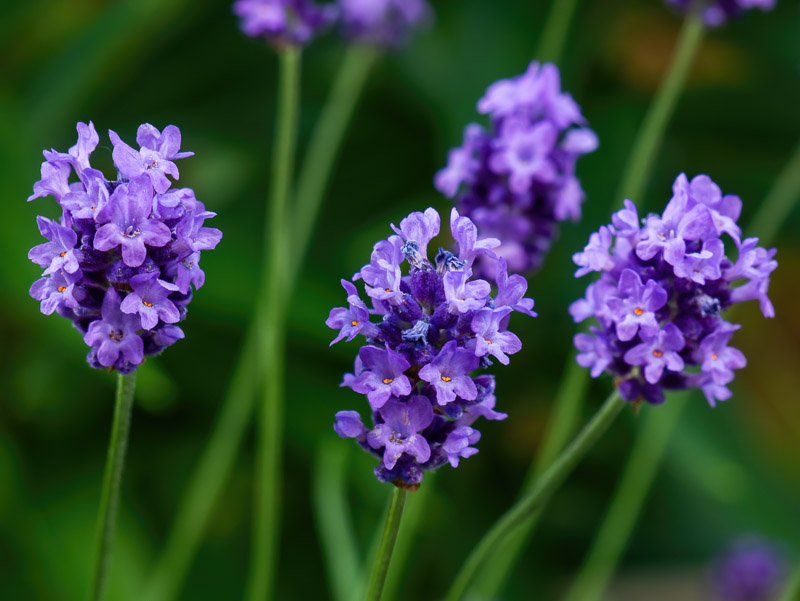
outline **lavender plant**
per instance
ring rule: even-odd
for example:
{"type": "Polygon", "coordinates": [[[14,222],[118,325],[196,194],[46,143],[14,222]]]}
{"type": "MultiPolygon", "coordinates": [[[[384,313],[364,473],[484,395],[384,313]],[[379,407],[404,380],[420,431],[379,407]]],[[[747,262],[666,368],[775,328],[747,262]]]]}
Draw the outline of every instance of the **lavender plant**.
{"type": "Polygon", "coordinates": [[[190,152],[180,152],[181,138],[179,129],[171,124],[162,131],[147,123],[140,126],[137,132],[138,151],[125,143],[115,132],[109,131],[118,178],[110,181],[90,164],[90,156],[100,140],[93,124],[77,123],[78,141],[67,153],[45,150],[40,178],[28,200],[52,195],[60,206],[61,216],[55,220],[38,216],[39,230],[48,242],[33,247],[27,256],[44,270],[43,276],[31,286],[30,295],[41,303],[41,311],[48,315],[56,312],[71,320],[91,349],[86,359],[92,367],[118,371],[117,395],[98,518],[98,536],[91,599],[102,601],[108,576],[135,385],[135,371],[147,355],[155,355],[185,336],[178,323],[184,319],[194,291],[202,286],[206,277],[199,265],[201,251],[215,248],[223,235],[219,230],[203,225],[212,216],[189,188],[173,189],[170,178],[180,178],[175,161],[194,155],[190,152]]]}
{"type": "Polygon", "coordinates": [[[628,401],[664,402],[664,389],[700,388],[711,405],[732,395],[727,386],[734,378],[734,371],[746,365],[744,354],[728,345],[732,335],[740,326],[725,321],[721,314],[734,304],[757,299],[765,317],[774,317],[774,309],[767,295],[771,273],[777,266],[774,249],[759,248],[757,238],[742,239],[737,221],[743,204],[737,196],[725,195],[709,177],[701,174],[690,181],[681,173],[673,184],[673,194],[662,215],[650,215],[641,223],[635,204],[626,199],[625,208],[612,215],[612,224],[591,235],[589,244],[572,258],[579,267],[576,277],[598,270],[602,277],[588,286],[585,298],[572,303],[569,311],[577,323],[594,316],[599,325],[575,337],[578,364],[591,370],[593,378],[605,372],[615,375],[621,396],[628,401]],[[739,253],[735,260],[728,258],[723,234],[739,253]]]}
{"type": "Polygon", "coordinates": [[[699,5],[700,14],[705,24],[710,27],[719,27],[731,19],[739,17],[746,11],[757,8],[767,12],[775,7],[775,0],[715,0],[701,3],[690,0],[665,0],[666,4],[684,13],[695,10],[695,5],[699,5]]]}
{"type": "Polygon", "coordinates": [[[374,473],[379,479],[403,488],[416,488],[424,478],[424,471],[435,469],[448,462],[456,468],[461,460],[476,453],[480,432],[472,426],[480,416],[490,420],[506,419],[507,415],[494,410],[496,400],[494,375],[470,375],[491,365],[493,358],[505,365],[521,347],[520,339],[506,328],[513,310],[535,317],[532,298],[524,298],[528,283],[519,275],[508,276],[505,261],[494,254],[501,241],[493,238],[478,239],[476,224],[453,209],[450,221],[451,233],[458,246],[458,255],[440,248],[433,262],[428,259],[427,245],[440,231],[440,216],[431,207],[423,213],[413,213],[392,228],[398,234],[376,243],[370,261],[352,279],[362,280],[373,307],[369,308],[360,298],[354,284],[342,279],[349,307],[333,309],[325,325],[340,331],[332,343],[362,335],[368,343],[359,350],[354,373],[345,375],[343,385],[367,396],[375,426],[367,430],[358,411],[338,411],[334,427],[339,436],[356,439],[362,448],[382,458],[374,473]],[[472,266],[479,255],[497,262],[496,293],[492,298],[490,282],[472,277],[472,266]],[[381,323],[370,322],[370,315],[381,315],[381,323]],[[406,261],[410,272],[404,276],[400,268],[406,261]]]}
{"type": "Polygon", "coordinates": [[[194,155],[190,152],[180,152],[181,136],[176,126],[167,126],[162,132],[147,123],[139,127],[137,135],[138,150],[129,146],[110,130],[114,162],[118,172],[116,180],[107,180],[103,173],[90,166],[90,156],[100,140],[92,123],[78,123],[79,142],[66,153],[45,150],[40,178],[28,200],[53,195],[62,210],[57,220],[37,217],[39,230],[47,242],[33,247],[27,256],[44,270],[41,278],[31,286],[30,295],[40,302],[42,314],[56,313],[71,320],[91,349],[86,360],[94,368],[109,368],[126,375],[136,369],[147,355],[156,355],[185,336],[178,323],[184,320],[195,289],[202,287],[206,276],[200,266],[201,251],[213,249],[223,236],[219,230],[203,224],[216,213],[207,211],[190,188],[173,189],[168,175],[178,180],[179,174],[175,161],[194,155]]]}
{"type": "MultiPolygon", "coordinates": [[[[490,116],[491,127],[486,129],[474,123],[466,126],[462,146],[449,152],[447,166],[436,174],[435,185],[447,198],[454,198],[460,211],[474,221],[482,235],[497,237],[504,242],[495,252],[506,260],[509,272],[526,272],[538,269],[558,232],[558,224],[566,220],[579,221],[584,194],[575,172],[578,157],[596,150],[598,143],[597,136],[587,127],[579,107],[570,94],[561,91],[559,70],[555,65],[532,62],[524,74],[511,79],[500,80],[491,85],[477,106],[479,112],[490,116]]],[[[491,277],[493,265],[480,262],[479,268],[491,277]]]]}

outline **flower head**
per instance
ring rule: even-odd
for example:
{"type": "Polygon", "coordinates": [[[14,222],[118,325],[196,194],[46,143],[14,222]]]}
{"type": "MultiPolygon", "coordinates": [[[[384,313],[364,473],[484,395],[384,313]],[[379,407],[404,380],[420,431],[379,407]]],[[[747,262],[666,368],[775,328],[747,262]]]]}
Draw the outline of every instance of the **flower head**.
{"type": "Polygon", "coordinates": [[[33,247],[27,256],[44,270],[41,278],[32,285],[30,295],[40,301],[43,314],[57,312],[73,321],[91,348],[87,359],[94,368],[113,368],[125,374],[137,368],[147,355],[156,354],[185,336],[176,323],[184,319],[192,288],[201,288],[206,277],[198,265],[201,251],[214,248],[221,238],[221,231],[203,226],[203,221],[215,215],[206,211],[190,189],[171,190],[172,181],[166,176],[179,177],[174,161],[191,156],[191,152],[180,152],[181,136],[177,127],[170,125],[161,131],[146,123],[137,132],[138,151],[127,145],[113,132],[109,132],[114,147],[113,156],[120,180],[110,181],[90,164],[90,157],[99,140],[93,124],[78,123],[78,142],[66,153],[46,151],[41,180],[34,185],[34,197],[53,195],[63,211],[59,221],[38,217],[39,230],[47,242],[33,247]]]}
{"type": "MultiPolygon", "coordinates": [[[[494,248],[494,253],[505,259],[507,269],[513,273],[537,270],[557,233],[557,222],[579,219],[584,195],[575,173],[577,158],[595,150],[598,144],[597,136],[586,126],[579,108],[570,95],[561,91],[559,71],[555,65],[533,62],[525,73],[517,77],[493,83],[478,104],[478,111],[491,117],[491,126],[487,129],[472,123],[465,130],[462,146],[450,151],[447,165],[435,175],[435,185],[442,194],[455,199],[460,211],[474,222],[481,234],[501,239],[504,243],[494,248]]],[[[495,262],[480,260],[478,274],[495,267],[495,262]]]]}
{"type": "Polygon", "coordinates": [[[251,37],[262,38],[279,45],[303,45],[309,42],[317,33],[331,24],[336,16],[336,9],[331,5],[316,5],[313,0],[235,0],[232,9],[234,14],[240,18],[240,27],[245,34],[251,37]]]}
{"type": "MultiPolygon", "coordinates": [[[[702,9],[702,17],[705,24],[710,27],[717,27],[723,25],[729,20],[738,17],[746,11],[756,8],[766,11],[772,10],[775,5],[775,0],[714,0],[705,3],[702,9]]],[[[687,12],[692,9],[693,0],[665,0],[668,5],[682,12],[687,12]]]]}
{"type": "Polygon", "coordinates": [[[410,31],[420,26],[431,17],[432,11],[426,0],[338,0],[340,16],[345,36],[354,41],[378,46],[391,47],[403,44],[409,36],[410,31]]]}
{"type": "Polygon", "coordinates": [[[732,395],[726,386],[734,379],[734,371],[747,365],[743,353],[727,344],[738,327],[723,320],[722,312],[733,304],[747,300],[759,300],[764,315],[771,318],[775,312],[767,296],[770,274],[776,268],[775,251],[758,247],[756,238],[741,240],[737,220],[741,203],[736,196],[723,196],[717,186],[705,175],[690,180],[681,173],[673,187],[673,194],[662,215],[649,215],[640,222],[635,204],[626,199],[625,208],[612,215],[612,224],[591,235],[584,252],[574,254],[578,277],[596,270],[601,278],[587,286],[586,297],[571,304],[570,312],[577,323],[593,316],[599,324],[590,328],[590,333],[576,335],[577,362],[596,377],[605,371],[617,377],[621,396],[630,401],[664,402],[664,389],[701,388],[711,405],[732,395]],[[739,252],[735,262],[727,257],[726,246],[739,252]]]}
{"type": "Polygon", "coordinates": [[[523,298],[528,284],[521,275],[508,276],[504,262],[491,252],[501,241],[479,238],[474,223],[453,209],[451,217],[451,233],[458,246],[457,252],[440,249],[431,263],[427,246],[439,234],[440,218],[436,211],[430,208],[423,213],[413,213],[392,228],[397,234],[375,245],[370,262],[353,279],[362,279],[372,308],[363,303],[353,283],[342,281],[349,306],[332,309],[326,324],[339,332],[333,343],[362,335],[368,343],[359,350],[353,374],[347,374],[342,385],[367,396],[374,425],[367,429],[356,411],[340,411],[336,416],[335,431],[342,437],[355,438],[363,448],[382,459],[375,472],[379,479],[403,486],[417,486],[425,471],[449,463],[456,467],[461,459],[474,455],[480,434],[472,425],[481,417],[490,420],[505,419],[506,414],[495,411],[494,376],[474,373],[492,364],[491,357],[508,364],[510,355],[522,349],[519,339],[507,329],[512,311],[533,315],[533,299],[523,298]],[[473,279],[471,266],[478,256],[497,262],[496,295],[492,298],[492,286],[487,280],[473,279]],[[369,321],[373,315],[380,317],[378,323],[369,321]]]}

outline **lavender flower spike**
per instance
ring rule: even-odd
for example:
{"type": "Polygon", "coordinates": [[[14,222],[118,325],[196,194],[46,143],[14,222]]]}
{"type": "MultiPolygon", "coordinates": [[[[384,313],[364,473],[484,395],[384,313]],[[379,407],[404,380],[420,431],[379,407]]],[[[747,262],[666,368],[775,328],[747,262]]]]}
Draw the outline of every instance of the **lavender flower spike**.
{"type": "Polygon", "coordinates": [[[587,286],[586,297],[571,304],[570,312],[577,323],[593,316],[598,325],[590,327],[590,333],[576,335],[577,362],[597,377],[605,371],[616,377],[621,396],[629,401],[663,402],[665,389],[700,388],[711,406],[732,396],[727,386],[734,379],[734,370],[746,367],[745,355],[727,344],[739,326],[724,321],[722,312],[738,302],[758,299],[765,317],[773,317],[774,310],[767,294],[771,272],[776,268],[775,251],[758,247],[756,238],[740,240],[740,231],[736,222],[742,205],[738,197],[723,194],[708,176],[697,176],[690,181],[682,174],[674,181],[672,197],[661,215],[651,215],[641,225],[635,205],[626,199],[625,208],[612,215],[612,224],[593,234],[585,250],[572,258],[580,268],[576,276],[599,270],[601,278],[587,286]],[[723,235],[728,238],[728,248],[738,248],[738,259],[728,259],[723,235]]]}
{"type": "Polygon", "coordinates": [[[318,6],[311,0],[236,0],[232,7],[233,13],[241,18],[240,25],[243,32],[250,37],[261,38],[279,45],[305,45],[318,33],[332,23],[336,16],[336,9],[331,5],[318,6]]]}
{"type": "Polygon", "coordinates": [[[72,320],[90,348],[86,361],[94,368],[109,368],[128,374],[140,365],[146,356],[158,354],[186,335],[176,324],[186,317],[186,307],[192,298],[191,287],[201,288],[206,278],[199,266],[201,252],[215,247],[222,237],[221,231],[203,226],[203,222],[215,215],[204,208],[190,189],[167,190],[171,184],[165,174],[179,175],[172,161],[192,156],[192,152],[180,152],[181,134],[177,127],[170,124],[161,131],[149,124],[140,125],[137,135],[139,150],[132,149],[111,131],[114,159],[120,180],[110,181],[90,164],[90,156],[100,141],[93,124],[78,123],[79,140],[68,152],[46,151],[41,180],[35,184],[31,199],[52,194],[63,212],[59,221],[38,217],[39,231],[47,241],[32,248],[27,256],[44,270],[43,277],[32,284],[29,294],[41,303],[42,313],[57,313],[72,320]]]}
{"type": "Polygon", "coordinates": [[[357,43],[386,47],[394,47],[402,45],[408,39],[410,31],[421,26],[431,17],[432,11],[426,0],[337,0],[344,36],[357,43]]]}
{"type": "Polygon", "coordinates": [[[360,446],[382,460],[374,472],[379,479],[406,488],[418,487],[426,472],[448,463],[455,468],[461,459],[474,455],[481,433],[473,427],[477,419],[502,420],[508,415],[495,410],[494,376],[475,373],[491,365],[491,356],[504,363],[522,347],[518,338],[507,329],[512,310],[533,316],[533,299],[524,298],[528,283],[519,275],[508,276],[505,262],[491,252],[501,241],[479,238],[474,222],[455,211],[451,214],[451,233],[458,248],[440,249],[431,263],[428,254],[429,243],[440,231],[440,217],[433,208],[421,213],[416,211],[392,227],[397,234],[375,244],[370,261],[353,279],[362,279],[372,304],[370,309],[361,300],[353,283],[342,281],[350,308],[333,308],[325,324],[338,331],[335,341],[363,336],[367,344],[360,349],[353,374],[346,374],[341,385],[367,396],[373,419],[372,428],[366,427],[356,411],[338,411],[333,429],[342,437],[356,439],[360,446]],[[496,262],[496,296],[489,281],[473,279],[471,267],[477,259],[496,262]],[[369,319],[374,315],[380,319],[373,324],[369,319]]]}
{"type": "MultiPolygon", "coordinates": [[[[447,165],[436,174],[434,182],[438,190],[448,198],[454,198],[459,211],[474,222],[481,236],[499,239],[504,242],[492,251],[505,260],[510,273],[526,272],[538,269],[558,232],[558,223],[567,220],[579,221],[584,194],[576,174],[576,165],[580,156],[594,151],[598,145],[597,136],[588,128],[578,106],[569,94],[562,92],[556,65],[533,62],[524,74],[492,84],[478,103],[478,111],[489,116],[491,126],[486,129],[476,124],[466,126],[461,147],[451,150],[448,155],[447,165]]],[[[492,277],[495,261],[480,258],[476,271],[479,275],[492,277]]]]}

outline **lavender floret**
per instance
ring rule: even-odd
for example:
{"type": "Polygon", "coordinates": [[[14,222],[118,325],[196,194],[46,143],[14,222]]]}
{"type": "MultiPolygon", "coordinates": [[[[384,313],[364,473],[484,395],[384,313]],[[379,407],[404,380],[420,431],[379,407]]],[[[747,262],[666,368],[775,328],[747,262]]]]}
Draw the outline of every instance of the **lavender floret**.
{"type": "Polygon", "coordinates": [[[774,310],[767,295],[771,273],[777,266],[775,251],[759,247],[757,238],[742,239],[737,220],[742,206],[738,197],[723,194],[705,174],[689,180],[681,173],[673,184],[673,194],[662,215],[651,214],[640,222],[637,209],[630,200],[625,200],[625,208],[612,215],[612,223],[591,235],[586,248],[573,256],[577,278],[596,270],[601,278],[587,286],[586,297],[571,304],[570,312],[577,323],[593,316],[598,323],[587,333],[576,334],[577,362],[597,378],[603,371],[615,376],[621,396],[628,401],[664,402],[664,389],[701,388],[711,406],[732,396],[727,386],[734,378],[734,371],[747,365],[743,353],[727,344],[739,326],[723,320],[723,312],[735,303],[758,299],[764,317],[774,317],[774,310]],[[737,261],[727,258],[726,245],[739,251],[737,261]]]}
{"type": "MultiPolygon", "coordinates": [[[[704,23],[709,27],[717,27],[723,25],[728,21],[732,19],[740,16],[745,12],[752,9],[757,8],[763,11],[769,11],[773,9],[775,5],[775,0],[713,0],[704,4],[701,14],[704,23]]],[[[685,14],[692,10],[693,0],[665,0],[666,4],[685,14]]]]}
{"type": "Polygon", "coordinates": [[[168,126],[162,132],[146,123],[137,132],[138,151],[127,145],[113,132],[108,132],[114,146],[113,156],[120,180],[108,182],[102,172],[90,167],[90,156],[100,141],[93,124],[78,123],[79,142],[66,153],[45,150],[40,181],[35,184],[33,197],[53,195],[63,211],[59,221],[38,217],[39,230],[48,241],[31,249],[29,259],[44,269],[43,276],[32,285],[30,295],[41,302],[42,313],[57,313],[72,320],[91,349],[86,360],[94,367],[114,369],[126,374],[136,369],[147,355],[157,354],[184,337],[184,331],[175,324],[184,319],[192,290],[202,286],[206,277],[198,265],[201,251],[214,248],[223,236],[219,230],[202,226],[204,221],[215,214],[206,211],[190,189],[172,190],[168,175],[176,179],[180,176],[174,161],[192,156],[192,152],[180,152],[181,136],[177,126],[168,126]],[[77,178],[70,182],[72,172],[77,178]]]}
{"type": "Polygon", "coordinates": [[[772,601],[778,598],[786,577],[786,558],[781,550],[773,545],[752,537],[737,540],[717,562],[713,571],[713,583],[718,601],[772,601]]]}
{"type": "MultiPolygon", "coordinates": [[[[436,174],[435,185],[442,194],[454,199],[459,210],[476,224],[482,235],[502,239],[503,244],[493,251],[505,260],[506,269],[511,273],[528,272],[538,269],[558,232],[558,223],[566,220],[579,221],[584,194],[574,171],[578,158],[597,149],[598,141],[593,131],[587,128],[578,106],[570,95],[561,91],[559,71],[555,65],[533,62],[525,73],[517,77],[493,83],[478,104],[478,111],[491,117],[491,126],[485,129],[475,123],[466,126],[462,146],[449,152],[447,166],[436,174]]],[[[480,260],[477,269],[479,275],[492,277],[496,262],[480,260]]]]}
{"type": "Polygon", "coordinates": [[[522,347],[518,338],[506,329],[513,310],[533,317],[533,299],[524,298],[528,283],[519,275],[508,276],[504,260],[498,259],[492,250],[500,245],[500,240],[478,237],[476,225],[453,209],[450,220],[452,237],[458,246],[458,254],[440,249],[433,264],[428,257],[429,243],[439,234],[440,216],[433,208],[421,213],[413,213],[392,228],[397,234],[375,244],[371,259],[352,279],[363,280],[371,308],[360,297],[353,283],[342,280],[349,306],[332,309],[326,324],[339,332],[333,343],[363,335],[367,343],[359,351],[353,374],[346,374],[341,385],[367,396],[374,425],[367,429],[357,411],[338,411],[333,429],[342,437],[356,439],[360,446],[383,460],[375,471],[378,479],[414,489],[422,480],[425,472],[449,463],[456,468],[460,460],[476,453],[480,432],[472,426],[477,419],[502,420],[508,415],[495,411],[494,376],[475,373],[492,364],[491,356],[504,363],[522,347]],[[487,280],[473,279],[472,267],[476,260],[497,262],[497,294],[492,298],[492,285],[487,280]],[[369,321],[372,315],[381,318],[377,323],[369,321]]]}

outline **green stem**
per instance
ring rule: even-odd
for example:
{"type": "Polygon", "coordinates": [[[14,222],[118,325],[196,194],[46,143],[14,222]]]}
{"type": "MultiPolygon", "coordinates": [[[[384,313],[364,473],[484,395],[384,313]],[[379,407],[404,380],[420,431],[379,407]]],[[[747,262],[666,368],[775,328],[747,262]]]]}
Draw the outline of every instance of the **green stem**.
{"type": "MultiPolygon", "coordinates": [[[[586,370],[572,360],[567,366],[555,399],[551,416],[548,420],[544,434],[522,490],[529,490],[542,472],[549,467],[568,442],[576,428],[581,415],[582,401],[588,390],[589,379],[586,375],[586,370]]],[[[517,560],[536,527],[541,512],[535,512],[513,535],[507,539],[497,553],[493,554],[482,568],[474,587],[479,597],[489,599],[498,597],[517,560]]]]}
{"type": "Polygon", "coordinates": [[[143,600],[148,601],[168,601],[178,597],[224,485],[228,478],[245,431],[252,415],[256,382],[255,359],[255,345],[251,331],[244,343],[233,377],[208,444],[191,476],[178,508],[176,519],[154,569],[144,588],[143,600]]]}
{"type": "Polygon", "coordinates": [[[314,515],[321,547],[324,555],[332,597],[337,601],[353,601],[353,592],[360,584],[360,561],[347,500],[347,460],[351,446],[343,444],[339,437],[327,436],[319,445],[316,455],[312,488],[314,515]]]}
{"type": "Polygon", "coordinates": [[[643,425],[638,432],[627,463],[608,511],[594,543],[572,586],[565,597],[565,601],[599,601],[604,598],[604,594],[641,512],[647,495],[658,472],[665,450],[686,402],[687,392],[672,398],[662,407],[648,411],[643,425]]]}
{"type": "Polygon", "coordinates": [[[536,56],[539,61],[558,63],[560,59],[566,39],[569,27],[579,0],[553,0],[537,50],[536,56]]]}
{"type": "Polygon", "coordinates": [[[800,601],[800,568],[799,566],[788,583],[783,595],[780,599],[780,601],[800,601]]]}
{"type": "Polygon", "coordinates": [[[258,410],[258,418],[252,551],[247,596],[250,601],[262,601],[272,597],[278,553],[280,523],[282,470],[283,401],[284,389],[286,288],[288,283],[289,244],[287,212],[296,142],[300,91],[300,49],[290,46],[279,50],[280,68],[279,93],[272,167],[272,182],[265,238],[264,270],[260,295],[261,300],[257,322],[258,369],[263,370],[263,401],[258,410]]]}
{"type": "Polygon", "coordinates": [[[548,500],[570,474],[582,458],[608,428],[626,404],[614,390],[609,396],[601,408],[584,428],[536,482],[495,524],[484,536],[468,557],[454,581],[445,599],[447,601],[460,601],[469,589],[481,565],[498,550],[507,539],[525,526],[530,517],[544,508],[548,500]]]}
{"type": "Polygon", "coordinates": [[[381,540],[370,577],[366,595],[366,601],[380,601],[393,550],[398,533],[404,505],[408,492],[398,487],[394,487],[392,499],[381,540]]]}
{"type": "Polygon", "coordinates": [[[789,161],[779,175],[768,195],[761,204],[756,214],[752,219],[749,231],[758,236],[762,244],[769,244],[773,239],[800,198],[800,143],[789,161]]]}
{"type": "Polygon", "coordinates": [[[334,81],[332,89],[321,113],[309,144],[307,152],[299,171],[294,207],[294,243],[297,250],[294,254],[292,274],[294,278],[299,273],[330,177],[334,165],[348,125],[353,114],[370,71],[380,55],[379,51],[371,47],[355,45],[348,49],[334,81]]]}
{"type": "Polygon", "coordinates": [[[625,176],[613,199],[615,209],[623,198],[632,199],[641,206],[642,201],[641,196],[651,171],[654,159],[663,138],[666,127],[688,78],[693,61],[701,42],[704,31],[702,20],[695,10],[687,16],[678,39],[677,48],[666,76],[662,81],[655,98],[651,104],[635,141],[624,172],[625,176]]]}
{"type": "Polygon", "coordinates": [[[91,597],[91,601],[100,601],[104,598],[113,548],[121,485],[128,439],[135,388],[135,372],[127,375],[118,374],[114,415],[103,481],[98,520],[95,569],[91,597]]]}

